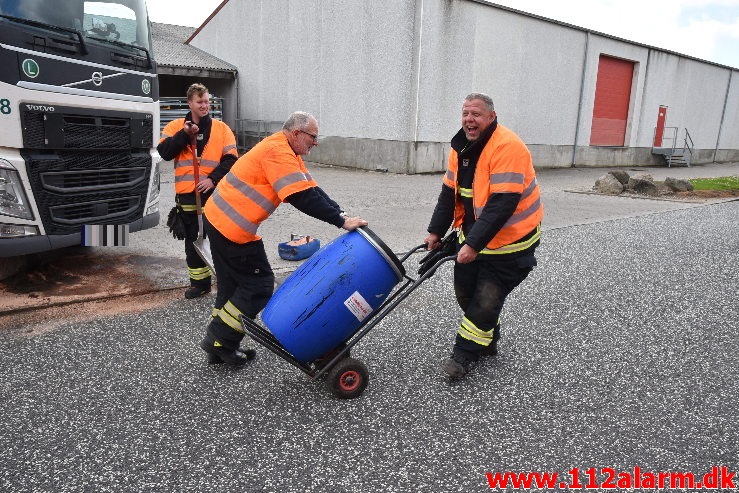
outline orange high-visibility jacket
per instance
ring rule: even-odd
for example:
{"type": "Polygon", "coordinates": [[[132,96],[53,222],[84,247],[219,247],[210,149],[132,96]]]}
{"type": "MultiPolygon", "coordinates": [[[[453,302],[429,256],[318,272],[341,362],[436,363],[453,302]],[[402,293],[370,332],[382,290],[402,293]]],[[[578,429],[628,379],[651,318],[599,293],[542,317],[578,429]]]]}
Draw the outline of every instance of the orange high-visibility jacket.
{"type": "MultiPolygon", "coordinates": [[[[199,180],[204,179],[218,166],[222,157],[227,154],[231,154],[235,157],[238,157],[235,137],[229,126],[219,120],[211,119],[212,124],[208,141],[203,149],[199,165],[199,180]]],[[[188,145],[173,160],[175,171],[175,193],[180,194],[195,192],[195,182],[192,147],[188,145]]],[[[160,143],[168,137],[173,137],[176,133],[184,128],[185,118],[179,118],[168,123],[162,131],[160,143]]]]}
{"type": "MultiPolygon", "coordinates": [[[[476,220],[482,212],[491,193],[519,193],[521,197],[515,212],[502,228],[486,246],[486,250],[495,250],[515,242],[529,233],[540,224],[543,216],[543,207],[540,200],[540,190],[537,183],[531,156],[526,146],[516,134],[499,123],[483,150],[478,160],[473,181],[472,193],[476,220]]],[[[458,155],[453,148],[449,154],[448,169],[443,179],[445,184],[454,189],[456,200],[453,227],[458,229],[463,224],[464,208],[459,198],[459,192],[457,183],[458,155]]]]}
{"type": "Polygon", "coordinates": [[[281,130],[260,142],[243,156],[236,161],[229,172],[219,183],[204,209],[207,219],[223,236],[236,243],[241,244],[261,239],[257,234],[258,226],[272,214],[285,198],[290,195],[316,186],[303,162],[301,157],[295,154],[289,144],[286,136],[281,130]]]}

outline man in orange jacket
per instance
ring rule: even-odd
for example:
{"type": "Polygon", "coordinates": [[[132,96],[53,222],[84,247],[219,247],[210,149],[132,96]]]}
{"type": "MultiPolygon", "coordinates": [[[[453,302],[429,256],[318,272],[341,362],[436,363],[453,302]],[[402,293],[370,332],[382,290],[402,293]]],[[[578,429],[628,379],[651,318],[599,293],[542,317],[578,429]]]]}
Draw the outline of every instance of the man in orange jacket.
{"type": "Polygon", "coordinates": [[[498,123],[492,99],[485,94],[473,93],[465,98],[462,110],[462,127],[452,139],[447,172],[444,176],[442,188],[424,240],[430,250],[437,248],[450,225],[458,232],[457,256],[454,268],[454,286],[456,298],[464,313],[459,325],[451,357],[443,362],[442,369],[453,378],[463,378],[481,355],[495,355],[500,334],[499,317],[508,294],[525,279],[536,264],[534,253],[539,241],[543,210],[531,156],[526,146],[516,134],[498,123]]]}
{"type": "Polygon", "coordinates": [[[186,229],[185,248],[186,260],[191,287],[185,291],[185,298],[190,299],[199,297],[211,291],[211,272],[208,266],[198,254],[194,246],[198,233],[196,193],[200,194],[201,204],[206,202],[216,185],[229,170],[238,157],[235,138],[231,129],[224,122],[210,118],[210,96],[206,87],[198,82],[189,86],[186,94],[190,110],[185,117],[173,120],[164,127],[157,150],[164,160],[172,160],[175,168],[175,182],[176,202],[183,210],[182,218],[186,229]],[[198,177],[195,176],[195,167],[198,163],[198,177]],[[194,161],[199,155],[199,163],[194,161]],[[192,153],[195,147],[197,156],[192,153]]]}
{"type": "Polygon", "coordinates": [[[253,356],[253,352],[239,350],[239,343],[245,335],[240,320],[241,315],[254,319],[266,305],[274,290],[274,277],[261,238],[257,233],[258,226],[271,215],[282,202],[288,202],[302,212],[318,219],[350,231],[368,223],[359,217],[345,218],[340,208],[314,181],[302,160],[318,142],[318,121],[306,112],[294,112],[284,124],[282,130],[264,139],[239,159],[219,184],[205,208],[206,226],[218,282],[218,289],[212,317],[200,346],[211,358],[216,357],[229,365],[241,366],[253,356]]]}

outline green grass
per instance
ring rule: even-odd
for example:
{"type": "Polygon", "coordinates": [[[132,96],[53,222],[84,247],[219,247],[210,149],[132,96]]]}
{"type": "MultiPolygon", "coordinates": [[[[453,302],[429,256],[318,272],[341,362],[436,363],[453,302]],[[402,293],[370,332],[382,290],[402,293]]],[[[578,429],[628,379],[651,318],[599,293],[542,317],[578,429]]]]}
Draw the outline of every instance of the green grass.
{"type": "Polygon", "coordinates": [[[729,177],[707,178],[701,178],[688,180],[693,184],[695,190],[739,190],[739,176],[727,176],[729,177]]]}

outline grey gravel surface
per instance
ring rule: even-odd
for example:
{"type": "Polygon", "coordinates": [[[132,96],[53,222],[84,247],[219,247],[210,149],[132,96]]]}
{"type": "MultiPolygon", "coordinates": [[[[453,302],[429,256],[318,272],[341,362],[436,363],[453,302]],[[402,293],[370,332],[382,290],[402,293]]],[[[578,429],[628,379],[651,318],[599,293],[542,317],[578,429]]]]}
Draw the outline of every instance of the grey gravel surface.
{"type": "Polygon", "coordinates": [[[370,367],[370,386],[357,400],[334,399],[324,384],[312,380],[265,349],[242,371],[209,366],[197,346],[213,299],[182,300],[139,314],[102,318],[86,323],[64,322],[51,331],[30,332],[21,325],[0,333],[0,492],[145,491],[324,492],[459,492],[490,491],[485,472],[546,471],[610,467],[616,470],[689,471],[701,475],[717,465],[739,470],[739,308],[736,300],[739,281],[739,201],[550,229],[544,232],[537,269],[511,296],[504,312],[501,355],[484,361],[463,381],[450,381],[440,371],[440,362],[447,356],[460,314],[451,293],[449,264],[416,290],[360,342],[352,352],[370,367]]]}

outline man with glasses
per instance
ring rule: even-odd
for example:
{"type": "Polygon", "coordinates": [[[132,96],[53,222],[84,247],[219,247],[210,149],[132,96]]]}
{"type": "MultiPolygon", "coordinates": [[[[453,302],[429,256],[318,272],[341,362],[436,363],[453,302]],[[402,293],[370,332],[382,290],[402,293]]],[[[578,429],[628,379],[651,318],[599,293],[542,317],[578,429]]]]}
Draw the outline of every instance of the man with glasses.
{"type": "Polygon", "coordinates": [[[313,180],[301,157],[318,144],[318,123],[315,117],[306,112],[294,112],[287,120],[280,131],[264,139],[239,159],[219,184],[205,208],[207,234],[210,239],[211,251],[218,281],[218,290],[212,317],[200,346],[211,357],[220,358],[224,363],[234,366],[243,366],[254,353],[238,350],[244,334],[240,321],[241,314],[253,319],[266,305],[274,290],[274,276],[261,239],[257,232],[258,226],[271,215],[282,202],[287,202],[306,214],[349,231],[368,224],[359,217],[345,217],[340,207],[313,180]]]}

